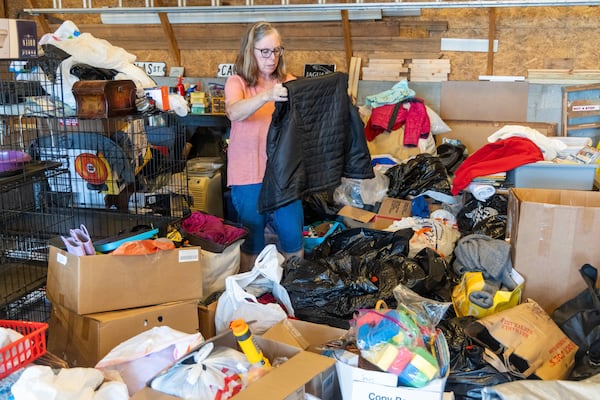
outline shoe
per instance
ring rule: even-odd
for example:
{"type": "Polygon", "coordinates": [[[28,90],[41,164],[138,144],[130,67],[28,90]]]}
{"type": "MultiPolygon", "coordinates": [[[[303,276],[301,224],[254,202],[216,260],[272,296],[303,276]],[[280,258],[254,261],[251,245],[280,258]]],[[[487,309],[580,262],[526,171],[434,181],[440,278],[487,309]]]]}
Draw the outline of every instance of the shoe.
{"type": "Polygon", "coordinates": [[[78,256],[85,256],[86,252],[82,244],[78,239],[72,237],[68,237],[60,236],[63,241],[66,247],[67,251],[71,254],[78,256]]]}
{"type": "Polygon", "coordinates": [[[92,243],[91,238],[89,234],[85,225],[81,224],[79,229],[70,229],[70,236],[81,243],[86,255],[95,255],[96,251],[92,243]]]}

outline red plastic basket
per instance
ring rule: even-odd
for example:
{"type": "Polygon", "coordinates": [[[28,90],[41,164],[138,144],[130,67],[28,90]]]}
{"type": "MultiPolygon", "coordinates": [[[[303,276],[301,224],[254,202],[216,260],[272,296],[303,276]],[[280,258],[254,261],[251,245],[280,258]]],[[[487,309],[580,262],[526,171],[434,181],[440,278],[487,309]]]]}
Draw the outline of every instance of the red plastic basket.
{"type": "Polygon", "coordinates": [[[4,378],[42,356],[46,353],[46,332],[49,324],[41,322],[16,321],[10,320],[0,320],[0,327],[14,330],[23,335],[23,337],[5,346],[0,349],[0,379],[4,378]]]}

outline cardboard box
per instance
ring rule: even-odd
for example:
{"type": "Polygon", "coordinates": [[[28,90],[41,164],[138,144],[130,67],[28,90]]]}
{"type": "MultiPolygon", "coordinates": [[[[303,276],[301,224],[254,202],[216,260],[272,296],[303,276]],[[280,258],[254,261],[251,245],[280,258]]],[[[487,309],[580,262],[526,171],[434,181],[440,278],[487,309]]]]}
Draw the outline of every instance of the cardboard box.
{"type": "Polygon", "coordinates": [[[38,56],[37,49],[37,30],[35,21],[29,20],[10,19],[0,18],[0,59],[22,59],[35,58],[38,56]]]}
{"type": "Polygon", "coordinates": [[[63,359],[72,367],[93,367],[117,345],[137,335],[154,327],[163,326],[168,326],[173,329],[192,334],[198,332],[197,301],[190,300],[182,302],[167,303],[161,305],[100,313],[83,315],[79,315],[59,305],[53,304],[49,325],[48,350],[63,359]]]}
{"type": "Polygon", "coordinates": [[[150,255],[120,256],[108,254],[78,257],[54,246],[50,246],[47,283],[47,295],[51,302],[62,306],[78,314],[85,314],[161,304],[168,302],[202,298],[203,290],[201,257],[199,247],[187,247],[158,252],[150,255]]]}
{"type": "Polygon", "coordinates": [[[205,339],[210,339],[216,335],[215,314],[216,314],[217,300],[207,305],[203,304],[198,304],[198,310],[199,330],[202,334],[205,339]]]}
{"type": "Polygon", "coordinates": [[[319,352],[318,347],[326,342],[343,337],[349,331],[339,328],[331,327],[326,325],[313,323],[294,319],[284,319],[267,330],[261,337],[280,342],[306,350],[315,352],[319,352]]]}
{"type": "MultiPolygon", "coordinates": [[[[358,355],[353,355],[348,361],[355,364],[350,365],[338,360],[336,364],[337,377],[342,398],[348,400],[392,399],[413,400],[430,400],[443,398],[446,378],[435,379],[423,388],[397,387],[398,377],[390,373],[363,369],[357,367],[358,355]]],[[[264,333],[262,337],[270,338],[313,351],[318,351],[317,347],[328,341],[337,339],[343,336],[347,331],[325,325],[296,320],[287,319],[277,324],[264,333]]]]}
{"type": "MultiPolygon", "coordinates": [[[[252,400],[264,398],[271,400],[303,400],[306,392],[323,399],[327,399],[322,393],[310,392],[315,387],[312,380],[325,381],[330,380],[335,374],[335,360],[291,346],[264,338],[256,336],[255,341],[268,359],[273,360],[279,357],[285,357],[287,360],[234,396],[236,400],[252,400]]],[[[135,394],[131,400],[164,400],[177,398],[147,387],[135,394]]],[[[232,333],[229,331],[215,337],[208,341],[220,345],[238,349],[237,343],[232,333]]]]}
{"type": "Polygon", "coordinates": [[[343,400],[397,399],[408,400],[440,400],[443,398],[446,378],[435,379],[426,386],[419,388],[396,386],[398,377],[390,373],[369,370],[356,367],[339,361],[336,365],[342,393],[343,400]]]}
{"type": "Polygon", "coordinates": [[[513,265],[525,279],[522,295],[523,299],[530,298],[536,301],[550,315],[555,308],[579,294],[586,287],[578,271],[584,263],[598,264],[600,260],[600,247],[597,242],[600,235],[600,192],[589,191],[514,188],[509,191],[507,218],[507,235],[511,245],[511,254],[513,265]]]}
{"type": "Polygon", "coordinates": [[[438,145],[442,143],[443,138],[454,139],[458,139],[467,149],[469,154],[473,153],[483,146],[488,143],[488,137],[506,125],[519,125],[528,127],[536,130],[545,136],[555,136],[557,132],[557,123],[533,122],[522,122],[518,120],[500,121],[464,120],[444,119],[444,121],[452,130],[447,133],[435,135],[436,141],[438,145]]]}
{"type": "Polygon", "coordinates": [[[390,226],[395,221],[412,215],[412,202],[409,200],[400,199],[388,197],[384,197],[381,202],[378,212],[376,213],[351,206],[344,206],[338,213],[338,215],[346,217],[364,224],[367,228],[383,230],[390,226]]]}

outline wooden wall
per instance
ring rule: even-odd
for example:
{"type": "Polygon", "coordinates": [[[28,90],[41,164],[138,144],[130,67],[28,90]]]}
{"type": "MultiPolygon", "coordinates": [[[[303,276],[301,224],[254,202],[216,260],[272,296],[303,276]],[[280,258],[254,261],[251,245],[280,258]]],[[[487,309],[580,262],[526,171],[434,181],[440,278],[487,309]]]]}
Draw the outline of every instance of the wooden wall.
{"type": "MultiPolygon", "coordinates": [[[[600,61],[600,30],[598,26],[600,7],[564,7],[495,8],[492,12],[487,8],[455,9],[423,9],[420,17],[390,17],[377,21],[350,21],[352,56],[361,57],[364,66],[370,57],[413,58],[448,58],[451,64],[450,80],[476,80],[492,71],[494,75],[527,75],[527,69],[562,68],[597,69],[600,61]],[[488,39],[490,25],[495,28],[495,38],[499,43],[497,52],[492,54],[485,52],[441,52],[440,38],[488,39]]],[[[219,63],[233,63],[245,24],[172,24],[175,43],[186,76],[207,77],[215,76],[219,63]]],[[[305,63],[336,64],[339,71],[348,71],[342,22],[313,23],[278,23],[286,49],[286,59],[290,72],[301,76],[305,63]]],[[[54,32],[61,20],[74,19],[82,32],[88,32],[136,55],[138,61],[165,61],[169,67],[176,66],[176,57],[169,47],[170,43],[161,25],[101,25],[98,15],[80,15],[66,14],[47,17],[48,25],[40,24],[40,37],[44,28],[54,32]]],[[[11,17],[24,16],[18,12],[23,8],[52,8],[52,0],[29,0],[21,2],[9,2],[7,15],[11,17]]],[[[81,1],[77,0],[71,7],[81,7],[81,1]]],[[[67,7],[70,0],[63,0],[63,6],[67,7]]]]}

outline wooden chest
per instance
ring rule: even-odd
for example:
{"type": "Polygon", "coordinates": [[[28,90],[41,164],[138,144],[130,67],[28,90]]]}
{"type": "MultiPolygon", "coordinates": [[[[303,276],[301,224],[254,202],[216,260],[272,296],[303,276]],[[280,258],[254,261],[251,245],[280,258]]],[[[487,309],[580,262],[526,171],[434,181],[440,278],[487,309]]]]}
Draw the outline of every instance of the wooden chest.
{"type": "Polygon", "coordinates": [[[127,115],[136,110],[136,87],[133,81],[129,80],[82,80],[74,83],[72,89],[76,102],[77,112],[77,116],[81,118],[103,118],[127,115]]]}

